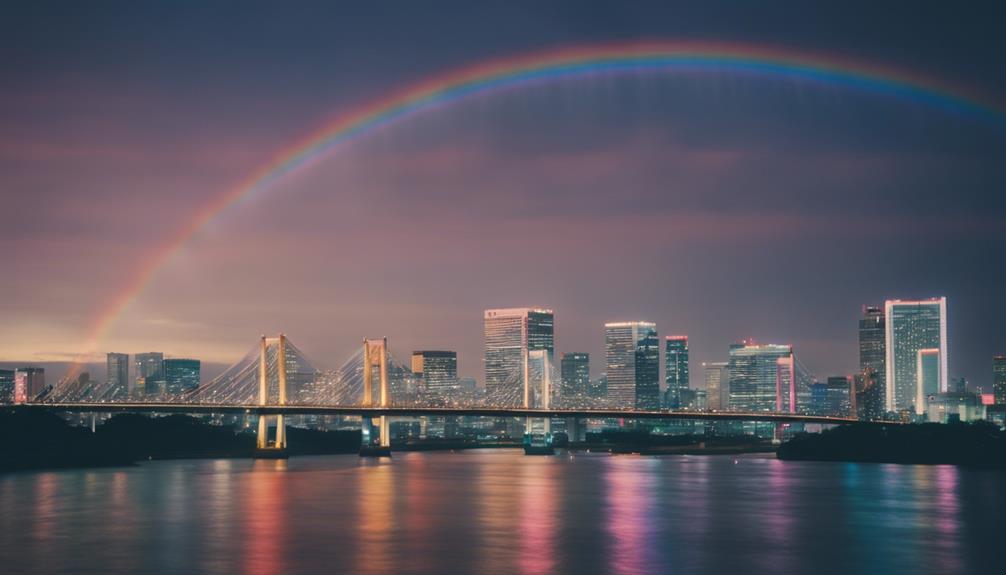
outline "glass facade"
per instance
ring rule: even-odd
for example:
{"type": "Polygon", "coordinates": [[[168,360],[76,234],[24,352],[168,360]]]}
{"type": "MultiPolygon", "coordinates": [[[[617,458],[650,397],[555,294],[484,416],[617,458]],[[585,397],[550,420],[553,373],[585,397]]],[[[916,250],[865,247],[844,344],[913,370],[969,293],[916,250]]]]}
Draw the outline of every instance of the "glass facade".
{"type": "Polygon", "coordinates": [[[201,371],[201,364],[200,360],[192,359],[182,359],[167,359],[163,360],[163,369],[165,384],[165,393],[173,395],[183,393],[195,389],[200,385],[201,371]]]}
{"type": "Polygon", "coordinates": [[[859,373],[864,374],[869,370],[873,370],[875,377],[875,385],[879,386],[880,393],[884,394],[884,388],[886,364],[886,336],[884,308],[873,306],[863,306],[863,316],[859,322],[859,373]]]}
{"type": "Polygon", "coordinates": [[[684,397],[689,387],[689,352],[687,336],[666,336],[665,341],[665,406],[671,409],[690,407],[684,397]]]}
{"type": "Polygon", "coordinates": [[[925,403],[919,404],[918,352],[927,348],[938,350],[939,360],[937,380],[938,392],[946,392],[947,376],[946,298],[919,301],[888,300],[885,305],[886,327],[885,343],[886,359],[885,369],[886,373],[885,403],[887,411],[914,409],[917,414],[925,413],[925,403]]]}
{"type": "Polygon", "coordinates": [[[655,324],[650,322],[616,322],[605,324],[606,337],[605,341],[607,376],[607,397],[609,405],[616,408],[630,408],[652,410],[659,410],[659,341],[655,324]]]}
{"type": "Polygon", "coordinates": [[[993,391],[995,404],[1002,405],[1006,405],[1006,355],[996,355],[993,359],[993,391]]]}
{"type": "Polygon", "coordinates": [[[521,406],[530,401],[530,390],[528,386],[528,352],[543,349],[551,357],[554,352],[554,314],[552,310],[535,308],[509,308],[505,309],[492,309],[484,311],[485,361],[484,365],[487,402],[492,405],[503,406],[521,406]]]}
{"type": "Polygon", "coordinates": [[[422,378],[426,391],[437,394],[443,397],[448,397],[457,386],[458,381],[457,370],[457,353],[453,351],[442,351],[425,350],[413,352],[411,361],[413,373],[422,378]]]}
{"type": "Polygon", "coordinates": [[[150,352],[146,353],[139,353],[134,356],[134,367],[136,382],[134,389],[135,393],[139,395],[146,395],[155,396],[161,394],[164,390],[165,375],[164,377],[163,353],[159,352],[150,352]]]}
{"type": "Polygon", "coordinates": [[[780,403],[784,406],[783,411],[789,411],[790,399],[793,395],[788,391],[792,389],[790,382],[794,376],[792,346],[787,345],[740,343],[731,346],[729,352],[729,405],[731,410],[742,411],[776,411],[780,403]],[[787,393],[782,395],[783,389],[787,393]]]}
{"type": "Polygon", "coordinates": [[[707,362],[702,364],[707,396],[707,407],[711,410],[729,410],[729,371],[727,362],[707,362]]]}
{"type": "Polygon", "coordinates": [[[15,374],[13,370],[0,369],[0,404],[14,404],[15,374]]]}
{"type": "Polygon", "coordinates": [[[560,399],[564,407],[576,407],[582,405],[590,392],[590,380],[589,353],[572,352],[563,354],[561,358],[561,384],[560,399]]]}
{"type": "Polygon", "coordinates": [[[130,395],[133,389],[133,384],[129,379],[129,358],[128,354],[115,353],[108,353],[106,357],[106,362],[107,374],[106,378],[107,384],[107,398],[121,398],[130,395]]]}

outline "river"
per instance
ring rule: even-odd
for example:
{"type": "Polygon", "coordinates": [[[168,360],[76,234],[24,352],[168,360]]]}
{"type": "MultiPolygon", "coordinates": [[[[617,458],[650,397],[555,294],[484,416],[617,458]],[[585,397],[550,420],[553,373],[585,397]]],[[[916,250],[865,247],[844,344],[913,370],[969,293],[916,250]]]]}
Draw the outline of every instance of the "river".
{"type": "Polygon", "coordinates": [[[415,573],[741,573],[998,573],[1006,556],[1006,473],[939,466],[785,462],[766,456],[620,456],[589,454],[529,457],[516,450],[479,450],[460,452],[396,453],[392,459],[369,460],[351,456],[296,457],[288,461],[194,460],[148,462],[136,467],[0,474],[0,573],[351,573],[355,575],[415,573]]]}

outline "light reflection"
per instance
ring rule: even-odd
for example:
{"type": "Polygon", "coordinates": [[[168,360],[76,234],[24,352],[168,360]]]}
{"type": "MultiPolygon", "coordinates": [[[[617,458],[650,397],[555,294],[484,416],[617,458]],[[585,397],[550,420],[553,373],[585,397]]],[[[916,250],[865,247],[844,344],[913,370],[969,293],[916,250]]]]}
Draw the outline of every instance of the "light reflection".
{"type": "Polygon", "coordinates": [[[520,530],[517,535],[520,540],[519,564],[521,573],[534,575],[554,572],[556,561],[555,535],[558,529],[556,515],[558,491],[556,487],[556,471],[560,464],[550,457],[530,460],[522,468],[522,475],[519,490],[521,498],[520,515],[520,530]]]}
{"type": "Polygon", "coordinates": [[[372,460],[368,458],[361,458],[357,476],[359,488],[358,493],[358,506],[359,520],[356,531],[357,551],[355,574],[386,574],[395,572],[393,550],[395,543],[392,531],[394,525],[393,508],[393,461],[383,458],[372,460]]]}
{"type": "Polygon", "coordinates": [[[656,542],[653,537],[655,528],[651,514],[654,485],[651,463],[658,463],[657,459],[644,459],[626,456],[613,456],[606,459],[605,481],[606,485],[605,495],[607,513],[606,528],[612,539],[609,570],[614,573],[630,575],[645,573],[655,564],[656,542]]]}
{"type": "Polygon", "coordinates": [[[270,575],[284,572],[284,563],[288,557],[286,550],[286,535],[288,527],[287,491],[285,486],[287,464],[287,460],[255,460],[251,473],[246,474],[249,482],[248,491],[245,543],[245,572],[255,575],[270,575]]]}

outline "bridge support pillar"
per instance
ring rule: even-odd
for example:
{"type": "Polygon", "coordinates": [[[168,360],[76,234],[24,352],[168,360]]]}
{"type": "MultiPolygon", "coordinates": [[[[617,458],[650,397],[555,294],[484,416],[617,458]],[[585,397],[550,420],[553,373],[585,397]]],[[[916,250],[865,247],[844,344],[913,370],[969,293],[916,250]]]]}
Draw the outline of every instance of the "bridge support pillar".
{"type": "MultiPolygon", "coordinates": [[[[254,456],[258,458],[279,459],[288,457],[284,415],[277,414],[274,440],[270,443],[269,436],[268,414],[259,414],[256,448],[254,456]]],[[[280,334],[278,338],[273,338],[276,348],[276,363],[278,395],[278,405],[282,406],[286,405],[287,394],[286,361],[286,335],[280,334]]],[[[269,338],[262,336],[260,342],[259,373],[259,406],[268,406],[268,370],[267,353],[270,342],[269,338]]]]}
{"type": "MultiPolygon", "coordinates": [[[[363,406],[368,407],[373,406],[373,368],[377,367],[379,371],[379,405],[386,408],[390,402],[390,391],[388,385],[388,360],[387,337],[380,340],[374,340],[364,339],[363,368],[363,383],[364,389],[363,406]]],[[[375,442],[373,419],[365,414],[362,418],[362,427],[360,456],[390,456],[390,419],[387,415],[378,417],[377,430],[380,438],[375,442]]]]}

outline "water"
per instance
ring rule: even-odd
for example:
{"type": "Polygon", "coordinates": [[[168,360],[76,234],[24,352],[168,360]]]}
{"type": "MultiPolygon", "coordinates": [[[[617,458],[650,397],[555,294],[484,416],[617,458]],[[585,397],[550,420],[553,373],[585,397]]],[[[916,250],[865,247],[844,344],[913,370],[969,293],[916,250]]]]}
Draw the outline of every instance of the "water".
{"type": "Polygon", "coordinates": [[[1005,547],[1006,473],[933,466],[784,462],[764,457],[649,457],[594,455],[527,457],[514,450],[484,450],[454,453],[396,453],[392,460],[362,460],[355,456],[294,458],[289,461],[196,460],[143,463],[140,467],[0,475],[0,573],[296,573],[341,572],[358,574],[453,573],[914,573],[999,572],[1005,547]]]}

